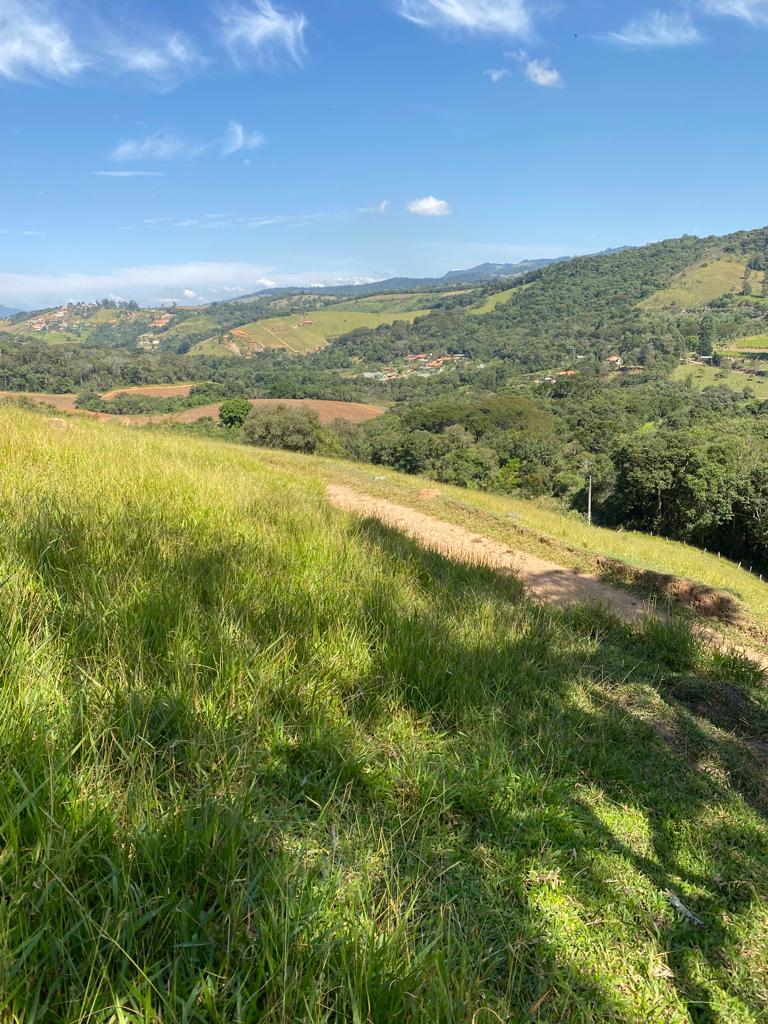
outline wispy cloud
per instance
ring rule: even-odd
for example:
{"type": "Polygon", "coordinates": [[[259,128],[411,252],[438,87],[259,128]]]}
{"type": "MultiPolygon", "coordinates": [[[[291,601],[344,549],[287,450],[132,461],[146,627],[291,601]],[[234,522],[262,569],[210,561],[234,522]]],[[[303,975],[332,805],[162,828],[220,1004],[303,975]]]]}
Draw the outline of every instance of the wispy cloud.
{"type": "Polygon", "coordinates": [[[715,15],[724,15],[736,17],[756,25],[768,25],[768,0],[701,0],[702,9],[707,13],[715,15]]]}
{"type": "Polygon", "coordinates": [[[375,214],[382,215],[388,212],[391,204],[390,204],[389,200],[383,200],[380,202],[368,207],[359,208],[358,212],[362,214],[375,214]]]}
{"type": "Polygon", "coordinates": [[[95,176],[115,178],[159,177],[164,176],[164,172],[141,170],[127,170],[119,171],[99,170],[91,173],[95,176]]]}
{"type": "Polygon", "coordinates": [[[553,67],[550,59],[531,59],[526,62],[524,68],[524,73],[527,79],[538,86],[552,88],[561,87],[563,83],[561,75],[559,71],[553,67]]]}
{"type": "Polygon", "coordinates": [[[399,0],[399,12],[401,16],[419,25],[431,28],[458,29],[472,32],[491,33],[520,37],[528,36],[531,29],[531,19],[524,0],[399,0]]]}
{"type": "Polygon", "coordinates": [[[448,202],[437,198],[432,195],[412,201],[406,205],[409,213],[416,215],[430,217],[438,217],[449,216],[452,212],[452,208],[448,202]]]}
{"type": "Polygon", "coordinates": [[[75,76],[86,67],[87,61],[75,45],[66,27],[59,22],[48,5],[28,0],[22,3],[17,0],[0,0],[0,76],[17,81],[44,78],[64,80],[75,76]]]}
{"type": "Polygon", "coordinates": [[[606,37],[609,41],[629,47],[638,48],[668,48],[694,45],[701,42],[702,38],[689,13],[666,13],[659,11],[652,11],[647,15],[632,21],[619,31],[609,33],[606,37]]]}
{"type": "Polygon", "coordinates": [[[271,226],[282,226],[295,227],[317,223],[334,223],[349,217],[350,213],[346,211],[301,214],[280,214],[260,216],[255,215],[245,216],[234,216],[226,214],[208,214],[197,216],[177,218],[167,217],[148,218],[143,221],[143,225],[150,228],[169,227],[180,229],[198,228],[208,230],[241,228],[246,229],[255,229],[271,226]]]}
{"type": "Polygon", "coordinates": [[[361,275],[341,275],[314,270],[298,274],[273,273],[273,268],[245,262],[190,262],[190,263],[119,268],[100,274],[77,273],[36,275],[0,273],[0,303],[27,308],[37,308],[69,301],[92,301],[107,295],[130,297],[140,302],[155,305],[175,301],[213,299],[244,294],[275,286],[304,286],[352,283],[375,280],[361,275]]]}
{"type": "Polygon", "coordinates": [[[205,150],[206,146],[192,143],[180,136],[172,133],[159,132],[142,138],[121,140],[111,155],[112,160],[120,161],[149,160],[166,161],[176,159],[190,159],[199,155],[205,150]]]}
{"type": "Polygon", "coordinates": [[[120,70],[144,74],[161,81],[169,81],[194,72],[207,63],[187,37],[180,32],[171,34],[160,46],[121,46],[114,49],[110,55],[118,63],[120,70]]]}
{"type": "Polygon", "coordinates": [[[297,65],[302,65],[306,54],[305,35],[308,23],[303,13],[280,11],[268,0],[254,0],[249,6],[243,6],[238,4],[221,9],[219,13],[222,39],[236,62],[242,64],[252,59],[264,66],[275,65],[287,59],[297,65]]]}
{"type": "Polygon", "coordinates": [[[226,157],[238,152],[254,150],[264,144],[266,140],[262,134],[256,131],[249,132],[244,129],[243,125],[231,120],[222,144],[222,154],[226,157]]]}
{"type": "MultiPolygon", "coordinates": [[[[193,142],[176,133],[170,132],[158,132],[139,138],[121,139],[110,158],[119,162],[126,162],[142,160],[167,161],[178,159],[193,159],[207,152],[218,149],[221,155],[226,157],[239,152],[252,151],[265,143],[264,135],[256,131],[247,131],[239,122],[231,121],[222,139],[203,143],[193,142]]],[[[149,171],[96,172],[97,173],[116,177],[138,176],[161,173],[149,171]]]]}
{"type": "Polygon", "coordinates": [[[506,68],[499,68],[497,69],[486,69],[483,73],[490,78],[493,83],[496,84],[510,75],[510,71],[506,68]]]}

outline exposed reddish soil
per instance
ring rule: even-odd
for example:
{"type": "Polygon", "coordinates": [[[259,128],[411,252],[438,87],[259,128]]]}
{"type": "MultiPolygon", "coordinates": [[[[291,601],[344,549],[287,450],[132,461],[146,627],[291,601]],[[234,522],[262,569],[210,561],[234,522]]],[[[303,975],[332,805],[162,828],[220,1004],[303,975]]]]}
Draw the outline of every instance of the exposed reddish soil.
{"type": "Polygon", "coordinates": [[[77,396],[74,394],[58,394],[4,391],[0,391],[0,398],[26,398],[32,401],[53,406],[60,411],[69,412],[73,412],[77,411],[75,407],[75,400],[77,396]]]}
{"type": "Polygon", "coordinates": [[[184,384],[164,385],[152,385],[118,388],[105,393],[101,397],[105,400],[109,400],[119,395],[136,395],[160,398],[184,397],[188,396],[195,385],[193,382],[184,384]]]}
{"type": "MultiPolygon", "coordinates": [[[[25,397],[33,401],[50,405],[63,412],[80,412],[93,418],[138,426],[154,423],[171,422],[190,423],[206,417],[217,419],[220,403],[213,403],[166,415],[113,415],[104,413],[82,412],[74,407],[77,395],[2,391],[0,397],[16,398],[25,397]]],[[[252,399],[251,404],[260,407],[274,407],[278,405],[293,407],[308,407],[316,411],[322,423],[329,423],[336,419],[342,419],[352,423],[362,423],[382,415],[387,409],[375,405],[327,400],[295,399],[252,399]]],[[[105,393],[102,397],[107,400],[119,394],[137,394],[165,398],[188,395],[194,384],[180,384],[121,388],[105,393]]]]}

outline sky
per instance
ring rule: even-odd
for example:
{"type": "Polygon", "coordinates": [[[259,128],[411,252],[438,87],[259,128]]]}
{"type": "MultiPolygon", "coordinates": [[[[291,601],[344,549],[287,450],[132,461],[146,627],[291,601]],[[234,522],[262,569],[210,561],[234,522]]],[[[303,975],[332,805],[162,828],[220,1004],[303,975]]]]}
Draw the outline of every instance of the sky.
{"type": "Polygon", "coordinates": [[[768,92],[768,0],[526,0],[118,0],[0,0],[0,304],[26,309],[107,296],[146,303],[218,301],[264,287],[359,282],[399,275],[431,276],[477,264],[585,253],[689,233],[718,234],[768,223],[766,96],[768,92]]]}

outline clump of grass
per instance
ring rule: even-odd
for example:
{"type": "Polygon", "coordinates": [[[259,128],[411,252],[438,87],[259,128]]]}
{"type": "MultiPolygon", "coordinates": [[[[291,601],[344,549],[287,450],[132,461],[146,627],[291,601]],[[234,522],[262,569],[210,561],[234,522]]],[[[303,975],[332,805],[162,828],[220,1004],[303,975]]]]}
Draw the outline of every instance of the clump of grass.
{"type": "MultiPolygon", "coordinates": [[[[761,1020],[768,997],[768,831],[759,800],[760,761],[728,775],[738,737],[704,729],[700,704],[691,712],[673,696],[676,678],[710,680],[719,667],[681,630],[673,636],[651,625],[641,634],[608,618],[529,606],[513,581],[447,562],[380,526],[333,513],[298,457],[275,469],[260,452],[77,421],[55,430],[40,414],[3,409],[0,436],[0,974],[0,1016],[11,1021],[371,1021],[612,1021],[761,1020]],[[669,902],[670,889],[706,923],[695,929],[669,902]]],[[[750,683],[750,706],[765,705],[765,693],[750,683]]]]}

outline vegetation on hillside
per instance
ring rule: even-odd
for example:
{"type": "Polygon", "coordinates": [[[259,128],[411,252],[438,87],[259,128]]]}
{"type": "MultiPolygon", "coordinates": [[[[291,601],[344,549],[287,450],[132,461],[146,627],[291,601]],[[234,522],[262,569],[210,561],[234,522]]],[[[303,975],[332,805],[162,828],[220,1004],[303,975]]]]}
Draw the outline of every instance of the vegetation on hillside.
{"type": "Polygon", "coordinates": [[[40,415],[4,409],[0,444],[4,530],[0,536],[0,644],[5,698],[0,709],[0,823],[0,1003],[12,1020],[111,1020],[416,1022],[530,1018],[543,1022],[760,1022],[768,997],[766,778],[759,740],[768,725],[767,696],[744,661],[701,651],[683,627],[652,622],[633,630],[589,608],[565,613],[528,604],[514,580],[447,562],[382,527],[332,512],[299,459],[277,470],[250,449],[126,431],[70,418],[63,429],[40,415]]]}

